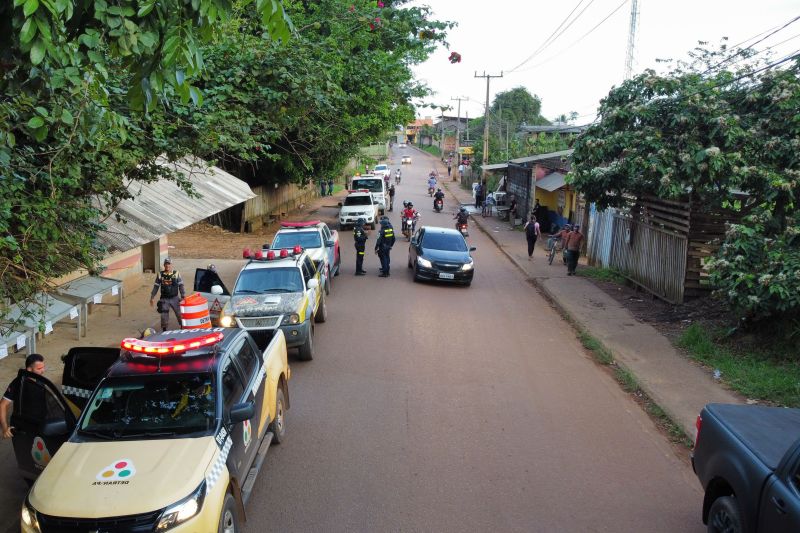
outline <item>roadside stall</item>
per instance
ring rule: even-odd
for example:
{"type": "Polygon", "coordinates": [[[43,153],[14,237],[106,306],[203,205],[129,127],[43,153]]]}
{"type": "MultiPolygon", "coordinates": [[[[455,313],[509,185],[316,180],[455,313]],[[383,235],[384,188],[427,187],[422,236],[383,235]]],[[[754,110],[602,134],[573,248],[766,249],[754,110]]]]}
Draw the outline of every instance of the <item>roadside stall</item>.
{"type": "Polygon", "coordinates": [[[58,297],[80,307],[80,318],[83,322],[83,335],[85,336],[88,329],[88,305],[108,305],[118,307],[118,316],[122,315],[123,288],[121,280],[100,276],[86,275],[63,285],[57,288],[58,297]],[[106,293],[116,298],[114,302],[103,302],[103,297],[106,293]]]}
{"type": "Polygon", "coordinates": [[[79,308],[74,304],[60,299],[52,294],[40,293],[23,305],[17,304],[12,305],[4,320],[7,326],[11,329],[0,338],[0,359],[8,354],[8,345],[13,344],[17,350],[27,349],[27,353],[35,353],[38,334],[46,335],[52,333],[55,325],[64,319],[75,320],[75,324],[66,324],[70,327],[76,327],[79,339],[81,335],[81,320],[79,308]]]}

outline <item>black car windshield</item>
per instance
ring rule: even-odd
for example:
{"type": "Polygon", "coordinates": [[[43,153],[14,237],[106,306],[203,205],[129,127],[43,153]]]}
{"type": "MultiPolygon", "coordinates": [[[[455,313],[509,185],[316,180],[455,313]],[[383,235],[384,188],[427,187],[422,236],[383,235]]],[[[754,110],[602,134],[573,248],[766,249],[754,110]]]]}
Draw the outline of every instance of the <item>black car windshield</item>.
{"type": "Polygon", "coordinates": [[[105,439],[127,438],[163,438],[171,436],[212,432],[216,426],[216,406],[213,381],[211,373],[134,376],[105,380],[87,406],[79,423],[78,434],[82,436],[105,439]]]}
{"type": "Polygon", "coordinates": [[[460,252],[466,252],[467,248],[465,240],[461,235],[430,232],[425,232],[421,245],[424,248],[436,250],[460,252]]]}
{"type": "Polygon", "coordinates": [[[318,248],[322,246],[319,231],[290,231],[283,233],[278,233],[275,238],[272,244],[272,248],[276,249],[287,248],[292,248],[298,244],[303,248],[318,248]]]}
{"type": "Polygon", "coordinates": [[[354,179],[352,185],[352,189],[367,189],[372,192],[383,193],[383,180],[380,178],[370,178],[368,179],[354,179]]]}
{"type": "Polygon", "coordinates": [[[304,288],[300,270],[295,267],[279,267],[277,268],[258,268],[243,270],[240,274],[233,292],[234,295],[251,294],[257,294],[273,292],[302,292],[304,288]]]}
{"type": "Polygon", "coordinates": [[[348,206],[357,206],[370,205],[372,204],[370,196],[348,196],[345,200],[343,205],[348,206]]]}

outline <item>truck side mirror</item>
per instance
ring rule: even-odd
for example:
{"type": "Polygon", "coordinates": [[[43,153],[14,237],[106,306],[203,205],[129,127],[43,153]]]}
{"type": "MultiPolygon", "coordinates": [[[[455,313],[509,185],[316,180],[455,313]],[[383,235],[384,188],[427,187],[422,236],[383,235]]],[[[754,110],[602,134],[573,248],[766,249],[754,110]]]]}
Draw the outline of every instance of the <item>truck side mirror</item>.
{"type": "Polygon", "coordinates": [[[318,288],[319,284],[318,280],[315,278],[313,278],[309,280],[307,285],[309,289],[314,289],[318,288]]]}
{"type": "Polygon", "coordinates": [[[211,294],[218,295],[222,295],[224,292],[221,286],[219,285],[213,285],[211,288],[211,294]]]}
{"type": "Polygon", "coordinates": [[[49,437],[53,437],[66,436],[69,432],[69,427],[65,419],[58,419],[56,420],[50,420],[43,423],[40,429],[42,436],[49,437]]]}
{"type": "Polygon", "coordinates": [[[232,425],[252,418],[255,413],[254,403],[251,401],[239,403],[232,406],[229,413],[229,420],[232,425]]]}

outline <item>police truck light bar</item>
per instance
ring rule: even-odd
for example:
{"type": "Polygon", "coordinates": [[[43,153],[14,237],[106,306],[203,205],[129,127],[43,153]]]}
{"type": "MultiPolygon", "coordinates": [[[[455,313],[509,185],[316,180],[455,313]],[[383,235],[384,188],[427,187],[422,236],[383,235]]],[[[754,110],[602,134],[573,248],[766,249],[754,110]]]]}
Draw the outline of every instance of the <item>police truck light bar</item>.
{"type": "Polygon", "coordinates": [[[281,227],[286,228],[299,228],[314,227],[320,224],[320,220],[310,220],[312,221],[289,222],[280,222],[281,227]]]}
{"type": "Polygon", "coordinates": [[[150,341],[133,338],[126,338],[121,343],[122,348],[133,352],[156,356],[176,354],[215,344],[223,340],[224,334],[220,332],[217,332],[187,339],[164,341],[150,341]]]}

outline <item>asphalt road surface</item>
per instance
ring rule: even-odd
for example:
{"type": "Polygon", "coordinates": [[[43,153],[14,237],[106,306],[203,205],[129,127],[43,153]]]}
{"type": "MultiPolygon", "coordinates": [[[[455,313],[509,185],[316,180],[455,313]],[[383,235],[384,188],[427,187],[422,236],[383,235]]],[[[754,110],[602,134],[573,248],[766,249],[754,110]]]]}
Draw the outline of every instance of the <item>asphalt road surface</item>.
{"type": "MultiPolygon", "coordinates": [[[[328,303],[329,321],[316,327],[316,359],[306,363],[293,359],[287,442],[273,447],[248,508],[246,531],[350,532],[355,531],[520,531],[699,532],[702,494],[690,468],[642,411],[584,351],[571,328],[557,315],[485,235],[473,228],[469,242],[475,247],[476,275],[471,288],[414,283],[407,267],[407,244],[401,235],[398,209],[390,217],[399,237],[392,254],[391,278],[378,278],[378,259],[372,254],[376,232],[369,235],[366,277],[355,277],[351,232],[342,234],[342,275],[336,278],[328,303]]],[[[422,225],[451,226],[456,203],[448,196],[443,214],[434,214],[425,183],[434,159],[409,148],[394,153],[411,153],[414,163],[405,166],[395,203],[409,198],[422,213],[422,225]]]]}

